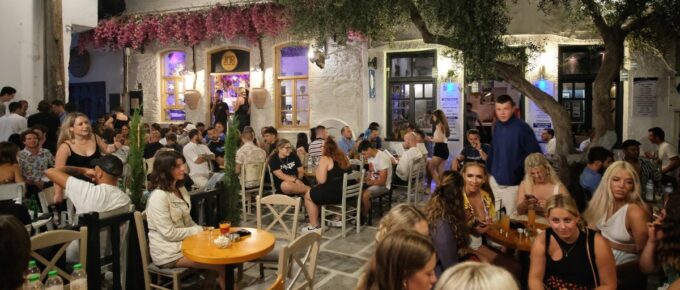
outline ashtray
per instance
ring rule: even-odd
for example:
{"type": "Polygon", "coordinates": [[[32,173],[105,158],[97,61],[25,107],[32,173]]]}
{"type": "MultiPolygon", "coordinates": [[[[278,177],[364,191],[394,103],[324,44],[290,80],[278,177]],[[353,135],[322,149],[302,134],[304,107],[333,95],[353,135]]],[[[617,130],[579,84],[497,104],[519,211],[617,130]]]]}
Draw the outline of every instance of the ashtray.
{"type": "Polygon", "coordinates": [[[219,248],[225,248],[229,247],[231,243],[231,239],[228,237],[221,235],[215,239],[213,240],[213,244],[219,248]]]}

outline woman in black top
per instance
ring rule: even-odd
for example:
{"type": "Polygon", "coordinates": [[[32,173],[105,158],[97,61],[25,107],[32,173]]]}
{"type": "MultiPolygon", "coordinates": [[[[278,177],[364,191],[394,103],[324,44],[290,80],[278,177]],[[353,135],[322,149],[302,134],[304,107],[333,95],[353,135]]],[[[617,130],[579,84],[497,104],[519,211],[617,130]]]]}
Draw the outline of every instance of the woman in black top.
{"type": "Polygon", "coordinates": [[[611,250],[604,238],[600,234],[581,226],[580,215],[575,201],[568,195],[558,194],[548,200],[546,206],[546,215],[550,225],[546,232],[537,236],[532,246],[529,279],[529,289],[616,289],[616,268],[614,258],[611,250]]]}
{"type": "Polygon", "coordinates": [[[273,175],[273,179],[274,185],[277,191],[286,194],[303,194],[309,191],[309,186],[305,185],[303,181],[304,173],[304,169],[300,160],[293,152],[295,152],[290,142],[286,139],[278,139],[275,149],[270,156],[268,163],[270,170],[273,175]]]}
{"type": "Polygon", "coordinates": [[[250,112],[249,95],[249,91],[245,88],[240,88],[239,91],[238,97],[234,105],[234,115],[238,118],[239,122],[239,131],[242,131],[244,127],[250,125],[250,112]]]}
{"type": "Polygon", "coordinates": [[[339,148],[337,144],[331,136],[324,141],[323,154],[319,161],[315,174],[317,182],[317,185],[304,195],[304,199],[305,207],[309,215],[310,224],[307,230],[312,230],[320,228],[319,217],[319,206],[326,204],[339,204],[342,200],[343,174],[350,169],[350,164],[348,158],[339,148]]]}

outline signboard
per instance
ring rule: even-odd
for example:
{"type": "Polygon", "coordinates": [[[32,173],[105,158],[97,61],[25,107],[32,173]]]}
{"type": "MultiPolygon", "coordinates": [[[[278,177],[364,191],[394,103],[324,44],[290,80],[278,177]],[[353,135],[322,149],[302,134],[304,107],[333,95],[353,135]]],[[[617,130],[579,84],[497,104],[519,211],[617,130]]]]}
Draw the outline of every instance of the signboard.
{"type": "Polygon", "coordinates": [[[441,99],[441,109],[445,115],[448,121],[448,125],[450,130],[449,140],[458,140],[459,138],[458,128],[459,118],[460,94],[460,86],[456,83],[450,82],[446,82],[441,85],[440,93],[441,99]]]}
{"type": "MultiPolygon", "coordinates": [[[[550,116],[546,113],[541,110],[533,101],[527,99],[529,106],[527,106],[526,122],[530,125],[534,132],[535,136],[539,142],[542,142],[541,138],[541,134],[544,129],[548,128],[552,128],[552,122],[550,116]]],[[[533,84],[542,91],[555,98],[555,86],[553,82],[544,79],[540,79],[533,84]]]]}
{"type": "Polygon", "coordinates": [[[657,86],[658,78],[635,78],[634,80],[633,111],[633,117],[657,117],[657,86]]]}
{"type": "Polygon", "coordinates": [[[233,51],[229,50],[227,52],[226,50],[222,56],[220,64],[225,71],[230,72],[234,70],[238,65],[238,59],[236,55],[233,51]]]}

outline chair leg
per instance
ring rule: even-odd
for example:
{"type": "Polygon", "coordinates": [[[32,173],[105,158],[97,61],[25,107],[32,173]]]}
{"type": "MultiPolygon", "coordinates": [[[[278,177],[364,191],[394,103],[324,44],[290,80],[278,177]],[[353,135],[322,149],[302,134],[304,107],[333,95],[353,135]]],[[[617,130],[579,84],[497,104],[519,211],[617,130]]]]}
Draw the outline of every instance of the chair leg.
{"type": "Polygon", "coordinates": [[[264,280],[264,267],[263,263],[260,263],[259,265],[260,279],[264,280]]]}
{"type": "Polygon", "coordinates": [[[179,290],[181,287],[179,276],[180,275],[176,274],[174,275],[173,276],[173,290],[179,290]]]}
{"type": "Polygon", "coordinates": [[[341,209],[341,213],[342,213],[341,217],[342,229],[342,237],[346,237],[346,225],[347,219],[346,214],[346,206],[343,206],[341,209]]]}

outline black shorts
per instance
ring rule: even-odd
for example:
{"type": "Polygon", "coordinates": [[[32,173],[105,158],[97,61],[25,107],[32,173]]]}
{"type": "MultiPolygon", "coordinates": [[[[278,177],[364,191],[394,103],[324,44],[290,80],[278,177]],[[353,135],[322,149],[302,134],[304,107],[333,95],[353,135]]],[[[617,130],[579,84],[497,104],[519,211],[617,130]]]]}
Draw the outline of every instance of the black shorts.
{"type": "Polygon", "coordinates": [[[442,160],[447,160],[449,156],[449,151],[447,143],[435,143],[434,147],[434,151],[433,156],[435,156],[444,159],[442,160]]]}
{"type": "Polygon", "coordinates": [[[313,202],[317,205],[334,204],[340,204],[342,200],[342,188],[336,188],[332,189],[327,186],[319,186],[313,187],[310,191],[310,197],[313,202]],[[337,189],[340,189],[339,193],[337,189]]]}

